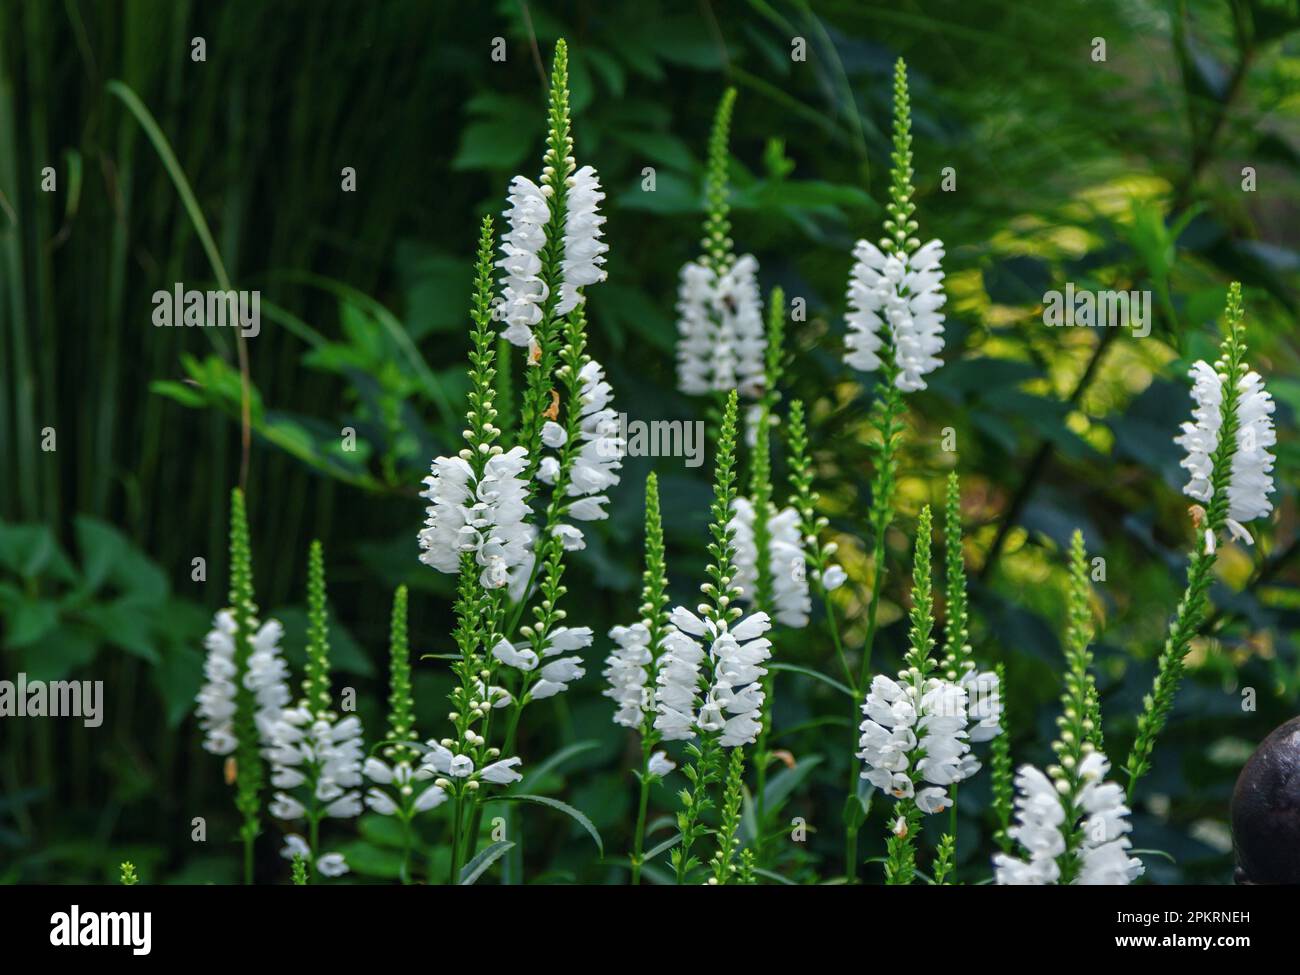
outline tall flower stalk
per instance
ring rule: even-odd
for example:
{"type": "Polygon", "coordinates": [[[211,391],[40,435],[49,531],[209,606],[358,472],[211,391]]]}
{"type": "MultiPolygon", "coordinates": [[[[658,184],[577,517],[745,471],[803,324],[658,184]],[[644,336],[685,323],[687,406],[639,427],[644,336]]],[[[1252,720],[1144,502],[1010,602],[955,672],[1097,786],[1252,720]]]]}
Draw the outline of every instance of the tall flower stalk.
{"type": "MultiPolygon", "coordinates": [[[[903,393],[927,388],[923,376],[942,365],[936,354],[943,348],[943,336],[942,243],[935,239],[923,245],[915,235],[919,225],[915,219],[910,103],[905,62],[901,58],[895,63],[893,137],[888,213],[879,247],[864,239],[857,242],[848,290],[849,312],[845,362],[859,371],[879,373],[871,417],[876,436],[868,522],[873,536],[873,577],[859,677],[851,684],[856,693],[864,689],[872,669],[872,653],[878,626],[878,610],[886,574],[886,537],[895,515],[893,498],[897,473],[897,454],[903,431],[903,393]]],[[[857,873],[857,836],[865,811],[852,800],[857,785],[854,778],[845,812],[845,863],[847,879],[854,883],[857,873]]]]}
{"type": "Polygon", "coordinates": [[[729,87],[720,100],[710,134],[705,193],[706,211],[700,257],[683,265],[679,278],[677,363],[678,389],[689,395],[711,394],[720,397],[735,389],[747,400],[756,401],[763,397],[765,381],[764,328],[761,297],[757,281],[758,262],[751,253],[736,257],[731,232],[729,193],[729,133],[736,92],[729,87]]]}
{"type": "Polygon", "coordinates": [[[238,834],[243,844],[243,883],[253,883],[253,848],[261,829],[260,814],[264,774],[261,751],[270,744],[270,729],[288,700],[284,664],[278,648],[283,629],[275,619],[259,624],[254,594],[250,539],[244,494],[238,487],[231,493],[229,608],[216,613],[213,628],[206,638],[205,682],[196,698],[198,718],[205,733],[204,750],[226,757],[226,782],[235,786],[235,805],[243,820],[238,834]]]}
{"type": "Polygon", "coordinates": [[[1159,656],[1153,687],[1138,718],[1137,733],[1125,767],[1128,778],[1127,795],[1131,803],[1138,780],[1150,769],[1152,751],[1172,708],[1192,640],[1204,626],[1210,611],[1209,594],[1219,539],[1225,532],[1249,545],[1253,540],[1244,523],[1265,515],[1272,507],[1267,497],[1273,490],[1273,456],[1267,449],[1277,441],[1271,416],[1275,407],[1258,374],[1246,366],[1241,286],[1233,281],[1228,292],[1225,314],[1227,332],[1214,367],[1200,360],[1191,369],[1196,407],[1177,442],[1189,453],[1182,465],[1192,475],[1183,492],[1206,505],[1193,511],[1194,526],[1201,530],[1191,556],[1186,589],[1171,623],[1165,644],[1159,656]]]}
{"type": "Polygon", "coordinates": [[[877,674],[863,705],[859,756],[867,766],[861,776],[896,800],[887,842],[885,869],[886,884],[910,884],[916,875],[916,841],[923,815],[940,812],[952,803],[946,788],[964,777],[963,760],[969,751],[967,725],[967,694],[963,685],[937,675],[938,665],[932,656],[934,619],[931,571],[932,521],[930,508],[926,505],[919,516],[915,546],[908,654],[897,681],[877,674]]]}
{"type": "MultiPolygon", "coordinates": [[[[710,790],[722,777],[724,751],[755,742],[760,730],[764,695],[760,684],[771,643],[763,636],[771,623],[766,613],[756,612],[745,618],[736,603],[741,591],[733,584],[736,572],[729,514],[736,495],[735,457],[737,434],[738,395],[734,389],[726,401],[720,432],[711,511],[708,580],[700,588],[705,598],[695,612],[678,605],[669,616],[673,629],[667,638],[668,653],[657,679],[655,726],[666,740],[700,739],[685,746],[691,762],[682,770],[691,785],[679,794],[683,806],[677,815],[681,841],[671,854],[677,882],[683,884],[698,861],[692,850],[705,829],[701,816],[715,805],[710,790]]],[[[727,877],[732,865],[734,826],[728,833],[725,820],[718,836],[723,864],[715,867],[715,877],[727,877]]],[[[729,772],[727,796],[735,792],[730,782],[744,770],[742,763],[739,773],[729,772]]],[[[744,759],[733,755],[730,760],[732,770],[744,759]]]]}
{"type": "Polygon", "coordinates": [[[1126,834],[1131,830],[1121,787],[1105,780],[1111,765],[1096,744],[1098,735],[1095,687],[1091,675],[1093,630],[1087,556],[1081,532],[1076,531],[1071,542],[1069,608],[1066,648],[1067,668],[1057,740],[1052,745],[1057,761],[1044,772],[1031,765],[1022,766],[1016,775],[1016,824],[1007,830],[1007,839],[1017,841],[1026,854],[1023,860],[1004,852],[994,856],[995,879],[998,884],[1023,885],[1073,884],[1086,885],[1127,885],[1144,871],[1140,860],[1127,854],[1131,844],[1126,834]]]}
{"type": "Polygon", "coordinates": [[[287,860],[301,854],[315,866],[313,875],[338,876],[349,869],[341,852],[321,853],[320,826],[326,818],[346,819],[358,816],[363,808],[360,791],[364,753],[361,720],[355,715],[342,716],[335,711],[330,688],[329,642],[326,603],[326,585],[323,550],[319,541],[313,541],[309,551],[307,655],[301,698],[296,706],[283,708],[272,730],[272,746],[266,754],[272,763],[272,783],[277,789],[270,811],[278,819],[289,821],[306,820],[307,839],[290,834],[281,853],[287,860]]]}
{"type": "Polygon", "coordinates": [[[645,486],[645,533],[640,618],[632,625],[614,627],[609,634],[617,648],[609,654],[604,674],[611,686],[603,693],[617,702],[614,723],[636,730],[640,740],[640,767],[635,773],[639,783],[636,821],[630,858],[632,885],[639,884],[644,860],[644,843],[650,787],[675,767],[663,751],[654,752],[661,737],[655,723],[652,675],[656,674],[664,651],[664,638],[669,630],[667,571],[657,475],[650,473],[645,486]]]}

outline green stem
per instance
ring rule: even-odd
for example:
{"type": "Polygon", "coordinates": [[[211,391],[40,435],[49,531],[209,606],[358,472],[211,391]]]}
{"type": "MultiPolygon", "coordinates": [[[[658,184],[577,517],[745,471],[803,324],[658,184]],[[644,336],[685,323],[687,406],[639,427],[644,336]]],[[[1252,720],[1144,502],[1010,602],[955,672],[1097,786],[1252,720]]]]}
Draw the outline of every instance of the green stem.
{"type": "Polygon", "coordinates": [[[649,794],[648,767],[651,753],[652,743],[643,738],[640,787],[637,819],[633,841],[633,851],[631,859],[631,884],[639,886],[644,844],[644,837],[647,815],[649,794]]]}
{"type": "Polygon", "coordinates": [[[461,863],[461,853],[462,831],[461,825],[463,804],[462,796],[459,792],[454,799],[453,812],[453,831],[451,847],[451,857],[448,884],[457,886],[461,863]]]}

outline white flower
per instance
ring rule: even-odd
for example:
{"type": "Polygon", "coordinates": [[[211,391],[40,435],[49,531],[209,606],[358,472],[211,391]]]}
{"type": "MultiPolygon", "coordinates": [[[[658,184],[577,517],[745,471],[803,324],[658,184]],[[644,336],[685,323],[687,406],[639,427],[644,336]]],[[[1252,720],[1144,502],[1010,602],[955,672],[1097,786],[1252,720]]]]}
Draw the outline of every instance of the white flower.
{"type": "Polygon", "coordinates": [[[604,198],[595,169],[588,165],[577,170],[567,181],[564,257],[562,262],[563,280],[555,310],[558,315],[566,315],[585,299],[578,289],[587,285],[604,281],[608,275],[603,267],[608,246],[600,239],[606,218],[598,213],[598,204],[604,198]]]}
{"type": "MultiPolygon", "coordinates": [[[[608,517],[602,506],[608,503],[607,489],[618,484],[626,445],[621,435],[619,416],[612,407],[612,388],[606,380],[602,366],[596,360],[588,359],[580,371],[579,445],[569,472],[566,497],[572,499],[564,509],[570,517],[580,521],[601,520],[608,517]]],[[[574,526],[561,523],[551,528],[566,550],[577,550],[586,546],[582,531],[574,526]]],[[[559,461],[548,457],[554,463],[546,466],[545,475],[539,469],[539,478],[553,485],[559,473],[559,461]]],[[[558,447],[557,437],[552,435],[547,446],[558,447]]],[[[546,427],[542,438],[546,441],[546,427]]]]}
{"type": "Polygon", "coordinates": [[[365,805],[380,815],[396,815],[409,803],[411,811],[420,812],[435,808],[447,799],[447,793],[438,785],[431,785],[416,794],[416,783],[431,776],[432,772],[426,769],[413,769],[408,761],[400,761],[391,766],[376,757],[370,757],[365,760],[363,768],[365,776],[378,785],[368,790],[365,796],[365,805]],[[392,791],[386,791],[377,786],[390,786],[392,791]]]}
{"type": "Polygon", "coordinates": [[[938,355],[943,347],[943,315],[939,310],[947,300],[941,286],[944,275],[939,265],[945,253],[941,241],[932,240],[904,258],[897,253],[887,256],[871,242],[860,239],[854,249],[855,263],[852,269],[848,290],[849,311],[846,362],[860,371],[871,372],[880,368],[881,328],[888,322],[898,374],[895,383],[899,390],[909,392],[927,388],[922,377],[942,365],[938,355]]]}
{"type": "Polygon", "coordinates": [[[331,852],[325,854],[318,859],[316,865],[321,875],[328,877],[336,877],[348,872],[349,868],[342,853],[331,852]]]}
{"type": "Polygon", "coordinates": [[[699,712],[698,724],[701,730],[721,732],[720,742],[723,747],[736,747],[756,741],[761,725],[762,707],[765,697],[759,681],[768,672],[760,665],[770,658],[771,642],[762,636],[770,626],[770,620],[766,613],[753,613],[730,629],[722,627],[712,641],[710,655],[713,665],[713,680],[699,712]]]}
{"type": "Polygon", "coordinates": [[[545,227],[550,215],[547,200],[541,188],[522,175],[514,178],[511,185],[505,217],[511,228],[502,235],[501,249],[505,256],[496,264],[506,272],[501,280],[503,301],[504,337],[516,346],[528,347],[533,339],[532,327],[541,321],[543,304],[548,296],[548,289],[540,277],[542,267],[539,254],[545,243],[545,227]]]}
{"type": "MultiPolygon", "coordinates": [[[[294,708],[285,708],[272,727],[272,746],[265,752],[272,765],[272,782],[277,788],[290,789],[307,785],[314,800],[325,803],[325,815],[337,818],[349,818],[360,814],[362,807],[361,793],[356,789],[363,784],[363,767],[365,763],[361,721],[355,716],[338,718],[331,714],[313,715],[303,703],[294,708]]],[[[303,803],[284,792],[276,797],[287,800],[271,810],[276,819],[300,819],[305,810],[303,803]]]]}
{"type": "MultiPolygon", "coordinates": [[[[1126,835],[1131,828],[1121,786],[1104,780],[1110,766],[1104,754],[1093,751],[1080,762],[1079,775],[1082,785],[1076,802],[1083,816],[1081,841],[1077,853],[1080,867],[1072,883],[1080,885],[1125,885],[1139,877],[1144,869],[1140,861],[1126,854],[1131,845],[1126,835]]],[[[1052,779],[1033,766],[1025,765],[1016,773],[1016,823],[1007,833],[1021,845],[1027,855],[1024,860],[1000,853],[994,857],[996,883],[1004,885],[1049,885],[1060,881],[1059,859],[1067,850],[1065,833],[1076,825],[1067,821],[1067,805],[1052,779]]]]}
{"type": "Polygon", "coordinates": [[[532,566],[532,529],[524,520],[532,513],[527,497],[528,483],[519,476],[527,466],[527,451],[518,446],[489,458],[480,477],[476,478],[472,467],[461,457],[436,457],[431,474],[423,480],[426,488],[420,495],[430,500],[424,528],[419,532],[420,560],[442,572],[452,574],[459,572],[461,553],[472,552],[478,565],[482,567],[481,581],[488,589],[509,586],[514,598],[517,586],[525,585],[532,566]]]}
{"type": "MultiPolygon", "coordinates": [[[[770,574],[775,615],[778,622],[793,628],[800,628],[807,625],[811,608],[804,555],[801,540],[798,512],[792,506],[779,511],[770,511],[767,521],[768,543],[767,559],[770,574]]],[[[733,514],[728,526],[734,533],[735,564],[737,571],[733,583],[742,591],[742,600],[752,601],[756,593],[758,556],[755,532],[755,508],[748,498],[737,498],[733,503],[733,514]]]]}
{"type": "Polygon", "coordinates": [[[493,648],[492,656],[499,661],[511,667],[527,672],[534,670],[538,663],[537,654],[530,648],[523,644],[515,646],[503,637],[493,648]]]}
{"type": "MultiPolygon", "coordinates": [[[[238,745],[234,727],[236,704],[236,676],[235,649],[238,626],[232,611],[226,609],[215,614],[212,629],[205,638],[207,653],[204,666],[205,682],[196,698],[198,716],[205,735],[204,748],[213,754],[230,755],[238,745]]],[[[269,620],[258,628],[252,637],[246,672],[242,678],[245,687],[254,693],[255,719],[261,745],[265,748],[271,746],[271,730],[281,710],[290,700],[287,666],[280,654],[279,643],[284,630],[278,621],[269,620]]]]}
{"type": "Polygon", "coordinates": [[[614,723],[630,728],[641,727],[643,715],[651,710],[646,687],[652,657],[649,632],[645,625],[639,622],[628,626],[615,626],[608,632],[617,647],[608,655],[603,676],[609,681],[610,687],[603,691],[603,695],[612,698],[617,706],[613,719],[614,723]]]}
{"type": "Polygon", "coordinates": [[[865,719],[860,725],[859,756],[868,767],[861,775],[873,785],[899,799],[915,797],[918,808],[927,813],[939,812],[951,804],[945,787],[963,778],[963,761],[968,752],[967,733],[966,689],[959,684],[933,677],[926,680],[921,689],[905,672],[897,682],[881,674],[875,677],[862,707],[865,719]],[[923,782],[930,785],[917,790],[923,782]]]}
{"type": "Polygon", "coordinates": [[[508,784],[519,780],[523,777],[513,769],[522,763],[518,756],[493,763],[483,768],[481,772],[481,777],[488,782],[496,784],[508,784]]]}
{"type": "Polygon", "coordinates": [[[847,575],[843,568],[838,565],[831,565],[826,568],[822,575],[822,585],[828,592],[836,589],[846,581],[847,575]]]}
{"type": "MultiPolygon", "coordinates": [[[[1267,448],[1276,444],[1276,436],[1272,416],[1275,406],[1258,373],[1248,370],[1238,381],[1238,421],[1237,440],[1227,492],[1229,504],[1227,525],[1232,535],[1251,545],[1254,541],[1244,524],[1266,515],[1273,507],[1267,496],[1275,490],[1272,474],[1275,458],[1267,448]]],[[[1174,440],[1188,452],[1181,464],[1191,475],[1183,493],[1207,504],[1212,500],[1213,453],[1218,448],[1223,390],[1226,378],[1201,359],[1189,370],[1194,382],[1191,394],[1195,402],[1192,421],[1181,424],[1182,434],[1174,440]]],[[[1207,550],[1212,553],[1215,547],[1214,535],[1207,529],[1207,550]]]]}
{"type": "Polygon", "coordinates": [[[1145,871],[1140,859],[1127,855],[1132,844],[1126,835],[1132,828],[1128,818],[1130,811],[1124,803],[1124,791],[1117,783],[1104,781],[1111,765],[1101,752],[1092,752],[1080,763],[1080,776],[1084,783],[1077,803],[1087,815],[1082,825],[1083,835],[1080,850],[1080,869],[1076,883],[1082,885],[1128,885],[1145,871]]]}
{"type": "Polygon", "coordinates": [[[284,845],[280,851],[280,855],[291,862],[295,856],[301,856],[309,860],[311,853],[310,847],[304,838],[297,834],[289,833],[284,836],[284,845]]]}
{"type": "Polygon", "coordinates": [[[762,393],[765,376],[764,361],[766,340],[757,275],[758,263],[752,255],[743,255],[721,276],[699,263],[689,262],[682,268],[677,306],[679,338],[677,349],[679,390],[689,395],[737,389],[743,397],[757,398],[762,393]]]}
{"type": "Polygon", "coordinates": [[[664,655],[660,658],[656,679],[655,705],[656,715],[654,726],[665,740],[685,740],[694,736],[695,706],[699,693],[699,672],[704,653],[703,647],[677,624],[678,611],[688,614],[679,607],[673,614],[673,626],[665,635],[663,641],[664,655]]]}
{"type": "Polygon", "coordinates": [[[649,774],[661,777],[664,777],[677,767],[675,762],[671,761],[664,750],[659,750],[654,753],[650,759],[647,768],[649,774]]]}
{"type": "Polygon", "coordinates": [[[969,740],[973,743],[989,741],[1001,733],[1000,719],[1002,711],[999,681],[996,672],[979,672],[971,668],[960,677],[960,682],[967,692],[969,740]]]}

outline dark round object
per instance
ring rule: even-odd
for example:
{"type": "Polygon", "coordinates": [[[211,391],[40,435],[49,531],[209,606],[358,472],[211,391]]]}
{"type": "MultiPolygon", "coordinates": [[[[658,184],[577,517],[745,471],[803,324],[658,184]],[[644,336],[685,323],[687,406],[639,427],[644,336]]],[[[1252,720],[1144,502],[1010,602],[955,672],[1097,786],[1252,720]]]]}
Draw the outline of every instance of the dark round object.
{"type": "Polygon", "coordinates": [[[1262,743],[1243,768],[1236,783],[1231,804],[1231,821],[1238,866],[1236,877],[1238,883],[1261,884],[1300,884],[1300,716],[1276,728],[1262,743]]]}

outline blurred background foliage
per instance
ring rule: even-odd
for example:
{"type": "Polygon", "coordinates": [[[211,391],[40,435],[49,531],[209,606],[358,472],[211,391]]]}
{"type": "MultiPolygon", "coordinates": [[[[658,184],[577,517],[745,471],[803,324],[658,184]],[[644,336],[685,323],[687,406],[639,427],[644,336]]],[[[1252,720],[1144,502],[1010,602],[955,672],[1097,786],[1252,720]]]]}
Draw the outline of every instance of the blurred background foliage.
{"type": "MultiPolygon", "coordinates": [[[[411,585],[414,653],[449,651],[450,581],[416,562],[417,488],[432,456],[456,449],[463,398],[470,268],[478,218],[502,210],[508,178],[541,166],[545,65],[555,38],[568,38],[577,157],[598,167],[605,186],[610,276],[589,301],[593,353],[607,364],[620,407],[634,418],[698,418],[706,407],[673,391],[676,270],[698,251],[704,148],[713,107],[726,84],[738,87],[732,166],[736,248],[759,256],[763,283],[805,300],[808,320],[791,323],[787,393],[810,403],[818,481],[851,581],[835,595],[857,649],[874,567],[860,537],[870,474],[865,387],[841,365],[843,295],[855,238],[878,236],[888,165],[890,70],[900,54],[910,64],[921,235],[944,238],[950,300],[946,364],[911,405],[878,661],[888,669],[901,657],[908,541],[920,505],[941,500],[942,475],[955,465],[963,477],[977,657],[1009,668],[1008,717],[1017,761],[1048,759],[1062,663],[1064,542],[1077,525],[1106,569],[1096,588],[1099,675],[1111,758],[1121,760],[1194,544],[1173,436],[1188,413],[1187,365],[1213,353],[1227,281],[1245,282],[1251,359],[1278,401],[1278,511],[1253,550],[1224,550],[1212,633],[1202,641],[1137,806],[1136,837],[1154,881],[1230,880],[1227,803],[1237,770],[1261,737],[1295,711],[1300,688],[1295,429],[1300,400],[1295,313],[1300,266],[1300,19],[1295,0],[1065,0],[1059,3],[789,0],[639,4],[532,2],[0,2],[0,602],[3,674],[106,680],[104,727],[36,720],[0,724],[0,880],[108,880],[129,857],[147,882],[234,880],[234,808],[190,717],[208,618],[225,603],[227,495],[240,476],[239,369],[231,330],[156,329],[149,323],[155,289],[214,287],[219,277],[196,229],[201,212],[234,287],[262,291],[263,331],[250,342],[254,437],[248,481],[259,604],[284,621],[301,660],[306,549],[312,536],[326,543],[338,685],[357,686],[371,733],[382,725],[387,607],[396,584],[411,585]],[[1147,289],[1155,295],[1153,334],[1042,326],[1043,291],[1077,287],[1147,289]],[[141,121],[150,115],[176,155],[165,164],[141,121]],[[172,168],[194,187],[193,207],[176,193],[172,168]],[[191,842],[192,817],[208,819],[208,843],[191,842]],[[342,168],[356,169],[356,193],[340,192],[342,168]],[[504,64],[489,57],[496,36],[508,41],[504,64]],[[807,62],[791,61],[793,38],[806,40],[807,62]],[[206,62],[191,60],[193,37],[206,40],[206,62]]],[[[601,696],[599,640],[583,682],[534,711],[520,742],[533,792],[564,795],[600,828],[613,857],[632,826],[631,748],[601,696]]],[[[796,764],[772,783],[778,818],[805,817],[810,841],[784,844],[778,871],[800,882],[837,874],[850,733],[844,700],[826,685],[789,672],[778,682],[775,741],[796,764]]],[[[600,633],[636,613],[643,483],[652,461],[631,459],[606,521],[566,578],[573,615],[600,633]]],[[[674,593],[690,600],[703,566],[708,472],[658,461],[674,593]]],[[[572,821],[528,813],[522,875],[547,880],[617,881],[624,868],[598,859],[572,821]]],[[[962,879],[988,876],[987,775],[962,791],[962,879]]],[[[397,875],[395,824],[367,816],[347,850],[359,880],[397,875]]],[[[415,668],[421,731],[443,734],[446,666],[429,660],[415,668]]],[[[778,657],[834,674],[828,635],[818,626],[779,637],[778,657]]],[[[261,848],[263,878],[289,876],[270,837],[261,848]]],[[[867,856],[884,829],[879,808],[864,831],[867,856]]]]}

